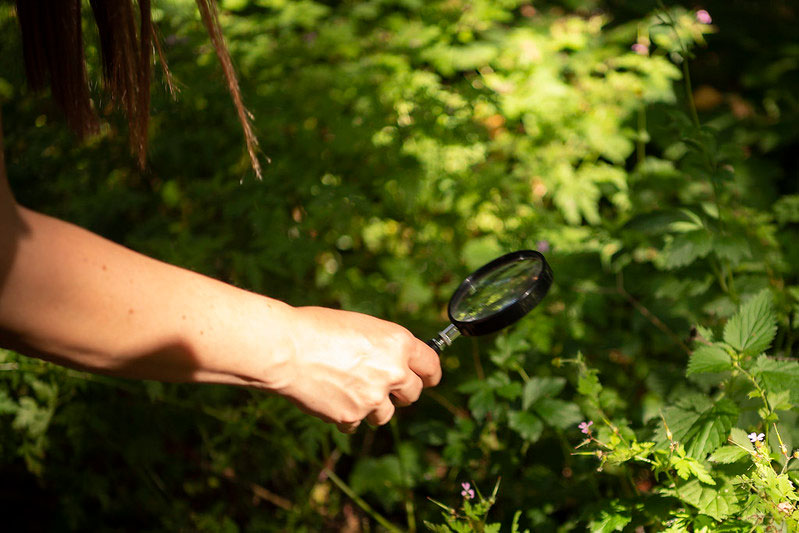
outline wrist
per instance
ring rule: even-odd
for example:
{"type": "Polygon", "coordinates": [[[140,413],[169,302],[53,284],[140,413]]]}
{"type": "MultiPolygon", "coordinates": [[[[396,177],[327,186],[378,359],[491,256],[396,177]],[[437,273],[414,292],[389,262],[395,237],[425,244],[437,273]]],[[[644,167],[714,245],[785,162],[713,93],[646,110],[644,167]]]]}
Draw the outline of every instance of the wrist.
{"type": "Polygon", "coordinates": [[[295,308],[285,303],[226,285],[219,284],[225,295],[212,301],[200,322],[207,326],[195,325],[188,329],[188,343],[197,358],[197,368],[192,381],[207,383],[217,383],[246,386],[271,391],[279,391],[288,377],[294,356],[294,345],[290,335],[295,308]]]}

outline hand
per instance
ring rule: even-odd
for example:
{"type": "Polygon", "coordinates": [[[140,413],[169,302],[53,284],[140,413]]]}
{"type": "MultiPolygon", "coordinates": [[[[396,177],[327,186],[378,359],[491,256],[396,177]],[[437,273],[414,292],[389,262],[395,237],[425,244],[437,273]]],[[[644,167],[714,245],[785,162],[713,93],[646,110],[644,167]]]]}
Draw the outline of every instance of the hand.
{"type": "Polygon", "coordinates": [[[292,322],[293,356],[270,379],[275,385],[274,390],[290,399],[304,410],[336,425],[343,432],[353,432],[364,418],[376,425],[386,424],[394,414],[395,404],[405,406],[417,400],[423,388],[436,385],[441,377],[439,358],[433,350],[401,326],[363,314],[316,307],[295,308],[296,322],[292,322]]]}

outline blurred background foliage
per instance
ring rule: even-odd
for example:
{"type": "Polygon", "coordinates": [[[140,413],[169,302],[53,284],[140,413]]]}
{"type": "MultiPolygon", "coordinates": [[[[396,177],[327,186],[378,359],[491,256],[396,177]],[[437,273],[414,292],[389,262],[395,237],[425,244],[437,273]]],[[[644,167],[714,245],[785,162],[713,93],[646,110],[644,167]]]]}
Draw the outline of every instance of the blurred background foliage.
{"type": "MultiPolygon", "coordinates": [[[[455,503],[463,480],[487,489],[502,478],[494,519],[507,523],[519,508],[522,525],[536,531],[585,530],[601,500],[650,492],[657,481],[636,470],[598,476],[592,461],[569,454],[587,409],[576,397],[573,370],[556,364],[580,351],[603,374],[603,408],[645,432],[658,422],[661,410],[692,387],[683,375],[694,325],[717,326],[748,296],[770,286],[781,323],[773,354],[794,357],[799,316],[799,43],[795,31],[799,10],[790,0],[669,3],[668,12],[680,37],[659,22],[656,2],[617,0],[520,1],[516,0],[222,0],[222,21],[263,151],[271,160],[259,182],[250,169],[236,115],[193,1],[155,1],[154,14],[180,93],[172,99],[159,72],[154,85],[149,159],[142,171],[129,154],[124,123],[97,88],[95,103],[104,116],[103,134],[78,144],[47,97],[26,90],[14,9],[0,3],[0,92],[9,176],[19,202],[78,224],[139,251],[296,305],[324,305],[365,312],[401,323],[424,339],[446,324],[445,302],[464,275],[499,253],[534,247],[548,255],[556,281],[543,307],[504,335],[456,343],[443,357],[444,381],[414,406],[400,410],[394,430],[366,428],[347,438],[277,398],[235,388],[168,385],[95,377],[2,352],[0,367],[0,508],[28,530],[353,531],[380,529],[332,479],[343,482],[399,527],[438,515],[426,498],[455,503]],[[694,80],[690,94],[704,129],[692,125],[684,83],[684,57],[694,80]],[[712,26],[695,19],[700,6],[712,14],[712,26]]],[[[87,9],[86,29],[90,77],[99,81],[97,50],[87,9]]],[[[669,517],[669,504],[662,502],[640,525],[669,517]]],[[[786,438],[799,445],[796,423],[786,438]]]]}

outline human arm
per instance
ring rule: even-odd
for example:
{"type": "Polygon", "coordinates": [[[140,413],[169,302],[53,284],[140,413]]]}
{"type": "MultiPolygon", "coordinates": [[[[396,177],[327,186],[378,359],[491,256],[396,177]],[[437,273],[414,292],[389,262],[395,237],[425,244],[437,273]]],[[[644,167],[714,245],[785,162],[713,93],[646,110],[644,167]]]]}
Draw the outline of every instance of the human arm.
{"type": "Polygon", "coordinates": [[[377,424],[388,422],[394,411],[389,394],[405,405],[418,399],[422,387],[437,384],[441,373],[437,356],[427,346],[398,325],[361,314],[313,307],[297,308],[141,255],[78,227],[19,206],[13,199],[0,162],[0,345],[64,365],[117,376],[178,382],[221,383],[253,387],[284,395],[304,409],[350,432],[364,417],[377,424]]]}

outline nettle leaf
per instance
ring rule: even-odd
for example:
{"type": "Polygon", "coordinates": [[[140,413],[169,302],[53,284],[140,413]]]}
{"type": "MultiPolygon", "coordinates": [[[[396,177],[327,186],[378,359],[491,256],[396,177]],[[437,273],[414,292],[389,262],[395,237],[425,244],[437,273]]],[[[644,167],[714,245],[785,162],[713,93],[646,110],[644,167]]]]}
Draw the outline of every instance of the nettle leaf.
{"type": "Polygon", "coordinates": [[[665,247],[663,251],[663,267],[668,270],[674,269],[686,266],[691,264],[698,259],[706,256],[712,251],[712,238],[709,232],[703,229],[676,235],[665,247]]]}
{"type": "Polygon", "coordinates": [[[522,398],[522,406],[525,410],[542,398],[553,397],[557,395],[561,392],[565,385],[566,380],[561,377],[532,377],[525,383],[522,398]]]}
{"type": "Polygon", "coordinates": [[[754,297],[747,301],[733,317],[725,325],[723,337],[725,341],[737,350],[747,355],[755,355],[761,353],[769,347],[776,334],[777,328],[777,321],[772,304],[772,299],[769,289],[764,289],[754,297]]]}
{"type": "Polygon", "coordinates": [[[19,408],[19,406],[4,390],[0,390],[0,415],[8,414],[12,414],[16,413],[19,408]]]}
{"type": "Polygon", "coordinates": [[[713,251],[719,258],[728,260],[734,266],[740,264],[743,260],[752,258],[750,246],[746,238],[740,235],[721,235],[713,242],[713,251]]]}
{"type": "Polygon", "coordinates": [[[582,419],[582,413],[580,409],[576,404],[558,399],[548,398],[544,398],[534,404],[533,409],[547,424],[561,429],[565,429],[577,426],[582,419]]]}
{"type": "Polygon", "coordinates": [[[686,375],[691,375],[703,373],[713,373],[726,371],[732,369],[732,359],[723,346],[716,344],[710,345],[700,345],[691,355],[689,360],[686,375]]]}
{"type": "Polygon", "coordinates": [[[679,457],[673,459],[673,465],[679,477],[686,480],[692,477],[695,477],[704,483],[711,485],[715,485],[716,483],[710,475],[705,466],[695,459],[688,457],[679,457]]]}
{"type": "Polygon", "coordinates": [[[685,502],[697,508],[699,512],[707,515],[719,521],[723,520],[739,510],[739,507],[733,486],[725,479],[720,485],[714,486],[706,485],[696,478],[679,486],[675,494],[685,502]]]}
{"type": "Polygon", "coordinates": [[[799,195],[785,195],[778,200],[773,206],[778,222],[783,225],[793,222],[794,223],[799,222],[799,195]]]}
{"type": "Polygon", "coordinates": [[[598,400],[598,396],[602,391],[602,386],[598,378],[598,371],[594,369],[589,369],[579,375],[578,380],[577,391],[583,395],[598,400]]]}
{"type": "MultiPolygon", "coordinates": [[[[766,392],[774,394],[783,391],[790,391],[790,398],[792,403],[799,403],[799,362],[786,360],[777,360],[761,355],[755,362],[750,369],[750,371],[762,385],[766,392]]],[[[779,394],[775,398],[780,399],[779,394]]]]}
{"type": "Polygon", "coordinates": [[[526,440],[533,443],[539,439],[543,431],[543,423],[538,417],[531,413],[524,411],[511,411],[508,415],[508,426],[515,431],[526,440]]]}
{"type": "Polygon", "coordinates": [[[791,389],[776,391],[769,391],[766,395],[769,405],[776,411],[786,411],[792,409],[793,405],[791,401],[791,389]]]}
{"type": "Polygon", "coordinates": [[[748,437],[748,433],[744,430],[740,428],[735,427],[730,430],[729,440],[736,446],[748,452],[754,452],[754,448],[751,442],[748,437]]]}
{"type": "Polygon", "coordinates": [[[482,420],[489,412],[493,412],[495,410],[497,403],[493,390],[489,388],[484,388],[474,393],[468,400],[468,407],[475,419],[482,420]]]}
{"type": "Polygon", "coordinates": [[[401,486],[401,468],[398,458],[393,455],[386,455],[378,458],[366,457],[359,459],[354,468],[350,477],[350,485],[355,494],[363,494],[370,492],[380,497],[383,503],[390,505],[399,499],[396,488],[401,486]]]}
{"type": "Polygon", "coordinates": [[[735,403],[725,397],[712,404],[707,398],[700,395],[695,395],[681,401],[678,405],[667,408],[663,414],[675,440],[684,445],[688,456],[697,459],[703,459],[725,441],[738,417],[739,411],[735,403]]]}
{"type": "Polygon", "coordinates": [[[708,459],[712,462],[726,464],[734,463],[744,458],[752,456],[746,450],[738,446],[732,445],[726,445],[719,448],[715,452],[714,451],[708,459]]]}
{"type": "Polygon", "coordinates": [[[621,503],[617,500],[611,500],[600,512],[596,520],[589,521],[589,530],[593,532],[605,533],[609,533],[613,531],[621,531],[632,519],[632,514],[631,509],[621,503]]]}

